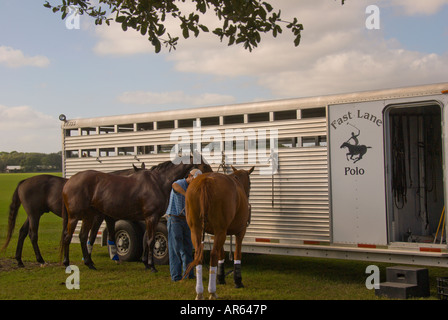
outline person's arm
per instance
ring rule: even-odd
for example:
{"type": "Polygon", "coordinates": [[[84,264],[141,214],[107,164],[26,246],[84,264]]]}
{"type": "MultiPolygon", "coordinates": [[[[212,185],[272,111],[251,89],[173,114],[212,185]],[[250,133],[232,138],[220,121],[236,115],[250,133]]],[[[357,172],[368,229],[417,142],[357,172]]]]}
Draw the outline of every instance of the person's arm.
{"type": "Polygon", "coordinates": [[[186,194],[186,193],[184,189],[178,184],[177,183],[173,183],[172,186],[173,190],[178,193],[182,194],[184,197],[186,194]]]}

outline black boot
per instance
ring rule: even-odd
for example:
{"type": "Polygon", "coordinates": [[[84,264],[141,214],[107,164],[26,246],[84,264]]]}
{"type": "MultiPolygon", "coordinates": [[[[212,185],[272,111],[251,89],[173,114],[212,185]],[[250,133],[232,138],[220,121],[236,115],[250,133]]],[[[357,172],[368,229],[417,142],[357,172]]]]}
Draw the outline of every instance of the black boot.
{"type": "Polygon", "coordinates": [[[241,269],[241,264],[234,264],[234,278],[235,288],[243,288],[244,286],[242,282],[241,269]]]}
{"type": "Polygon", "coordinates": [[[226,284],[225,278],[224,263],[218,263],[217,276],[217,283],[222,285],[226,284]]]}

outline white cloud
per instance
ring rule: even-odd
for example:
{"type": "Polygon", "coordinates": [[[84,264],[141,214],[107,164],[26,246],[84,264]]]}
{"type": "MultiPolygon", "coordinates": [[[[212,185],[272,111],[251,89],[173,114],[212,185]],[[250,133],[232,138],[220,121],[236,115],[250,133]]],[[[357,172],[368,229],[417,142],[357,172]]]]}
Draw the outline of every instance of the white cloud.
{"type": "Polygon", "coordinates": [[[48,58],[44,56],[27,56],[20,50],[5,46],[0,46],[0,65],[2,64],[12,68],[28,66],[41,67],[47,67],[50,62],[48,58]]]}
{"type": "Polygon", "coordinates": [[[133,104],[150,106],[171,105],[198,106],[205,106],[221,104],[226,104],[234,102],[234,98],[230,96],[210,93],[206,93],[198,95],[188,95],[181,91],[165,92],[132,91],[121,94],[118,98],[119,101],[128,104],[133,104]]]}
{"type": "MultiPolygon", "coordinates": [[[[270,2],[277,8],[282,8],[283,19],[287,20],[296,16],[304,26],[302,41],[299,47],[293,47],[293,39],[286,28],[281,36],[274,38],[269,34],[264,36],[261,45],[251,53],[238,46],[228,46],[211,33],[201,34],[198,38],[180,39],[177,51],[165,55],[166,59],[174,64],[174,69],[181,72],[229,77],[249,76],[254,77],[259,85],[267,89],[278,97],[296,97],[365,90],[423,84],[445,81],[448,70],[447,55],[430,54],[405,50],[397,40],[385,40],[381,30],[367,30],[365,24],[367,17],[365,10],[372,3],[368,0],[348,1],[342,7],[339,1],[318,0],[308,1],[275,0],[270,2]]],[[[96,51],[105,54],[128,54],[154,51],[145,38],[136,33],[122,32],[119,26],[98,32],[100,39],[97,48],[101,45],[107,45],[107,49],[96,51]]],[[[397,0],[390,1],[380,0],[375,2],[381,9],[392,6],[399,11],[409,15],[420,14],[433,14],[442,8],[448,0],[413,1],[397,0]]],[[[207,25],[216,24],[216,17],[206,16],[202,22],[207,25]]]]}
{"type": "Polygon", "coordinates": [[[138,32],[130,28],[125,33],[122,29],[120,24],[113,22],[108,26],[106,25],[95,28],[95,33],[99,39],[99,40],[93,49],[96,54],[101,55],[114,55],[121,56],[144,53],[154,53],[154,48],[148,40],[138,32]]]}
{"type": "Polygon", "coordinates": [[[396,7],[398,11],[401,10],[407,15],[430,15],[434,14],[440,10],[444,5],[448,5],[448,0],[429,0],[421,1],[399,0],[391,0],[391,5],[396,7]]]}
{"type": "MultiPolygon", "coordinates": [[[[343,7],[336,1],[295,2],[288,0],[280,0],[275,3],[281,9],[285,18],[297,16],[304,25],[302,41],[299,47],[293,47],[291,38],[285,29],[282,36],[276,39],[266,35],[260,47],[250,53],[237,47],[228,47],[212,44],[217,40],[210,35],[206,35],[201,39],[184,42],[175,53],[169,55],[167,59],[175,63],[176,71],[227,76],[251,75],[257,77],[259,85],[269,89],[277,97],[291,97],[321,95],[333,93],[348,92],[431,83],[445,81],[448,72],[447,55],[429,54],[404,50],[397,40],[385,40],[381,30],[366,30],[365,23],[367,17],[365,10],[371,1],[348,1],[343,7]]],[[[416,1],[409,1],[402,4],[409,10],[413,8],[409,3],[416,1]]],[[[434,11],[437,4],[435,1],[428,4],[434,11]]],[[[387,2],[379,1],[380,7],[387,2]]]]}
{"type": "Polygon", "coordinates": [[[28,106],[19,106],[11,107],[0,105],[0,135],[2,138],[0,141],[0,151],[14,151],[31,152],[35,151],[40,152],[56,152],[61,150],[61,135],[60,122],[56,119],[50,116],[37,111],[28,106]]]}

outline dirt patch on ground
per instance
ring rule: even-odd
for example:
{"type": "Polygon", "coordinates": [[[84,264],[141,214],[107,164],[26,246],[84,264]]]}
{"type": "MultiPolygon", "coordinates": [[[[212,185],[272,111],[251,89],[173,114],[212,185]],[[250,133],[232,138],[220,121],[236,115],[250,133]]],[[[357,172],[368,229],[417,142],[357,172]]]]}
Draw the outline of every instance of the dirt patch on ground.
{"type": "Polygon", "coordinates": [[[24,263],[25,267],[18,267],[17,261],[15,259],[11,258],[0,258],[0,272],[17,270],[21,269],[30,270],[34,269],[48,266],[53,265],[59,265],[56,263],[49,263],[41,264],[35,261],[34,262],[30,261],[24,261],[24,263]]]}

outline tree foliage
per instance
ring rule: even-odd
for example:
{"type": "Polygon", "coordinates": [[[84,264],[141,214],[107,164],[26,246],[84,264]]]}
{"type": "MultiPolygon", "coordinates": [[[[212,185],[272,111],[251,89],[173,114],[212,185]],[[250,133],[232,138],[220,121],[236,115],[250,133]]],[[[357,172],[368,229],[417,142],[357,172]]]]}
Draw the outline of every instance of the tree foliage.
{"type": "Polygon", "coordinates": [[[62,152],[46,154],[42,153],[26,153],[14,151],[11,152],[0,152],[0,172],[5,171],[7,166],[20,166],[22,171],[26,172],[49,171],[61,171],[62,167],[62,152]]]}
{"type": "MultiPolygon", "coordinates": [[[[175,48],[179,40],[179,36],[172,36],[166,29],[166,20],[169,15],[178,21],[181,29],[183,38],[188,39],[192,34],[196,37],[202,32],[210,32],[209,27],[201,23],[201,17],[211,10],[223,24],[211,31],[222,41],[226,39],[229,45],[240,44],[250,51],[261,43],[261,35],[271,33],[274,38],[282,32],[284,27],[290,30],[294,36],[294,45],[299,46],[303,25],[299,23],[298,18],[292,18],[289,22],[282,20],[281,10],[274,10],[273,6],[267,2],[259,0],[190,0],[195,6],[195,10],[191,12],[182,12],[177,3],[186,2],[186,0],[62,0],[62,4],[54,6],[47,1],[44,6],[62,14],[62,19],[66,18],[70,8],[76,7],[79,14],[86,14],[96,20],[94,24],[101,25],[104,21],[108,26],[112,20],[120,24],[124,32],[129,28],[134,29],[147,36],[149,41],[154,46],[156,54],[161,51],[162,46],[168,47],[170,51],[175,48]]],[[[345,0],[341,0],[343,5],[345,0]]]]}

